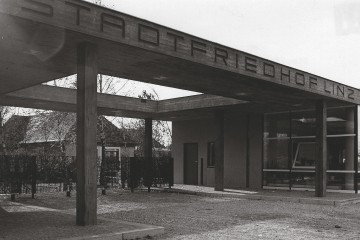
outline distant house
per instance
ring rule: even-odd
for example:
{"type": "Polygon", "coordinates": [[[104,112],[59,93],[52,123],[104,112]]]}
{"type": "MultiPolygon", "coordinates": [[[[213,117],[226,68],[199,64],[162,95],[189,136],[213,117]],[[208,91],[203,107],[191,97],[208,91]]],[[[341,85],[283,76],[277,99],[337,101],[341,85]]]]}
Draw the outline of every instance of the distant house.
{"type": "MultiPolygon", "coordinates": [[[[50,113],[28,116],[22,116],[14,115],[5,123],[4,128],[3,143],[0,149],[8,154],[16,154],[41,155],[45,154],[50,155],[76,156],[76,115],[72,113],[64,113],[52,112],[50,113]]],[[[101,116],[98,121],[97,141],[98,143],[98,155],[101,159],[101,145],[100,128],[102,123],[103,126],[105,138],[106,155],[113,155],[117,153],[118,156],[133,156],[135,148],[138,144],[132,137],[132,131],[120,129],[110,122],[105,117],[101,116]]]]}

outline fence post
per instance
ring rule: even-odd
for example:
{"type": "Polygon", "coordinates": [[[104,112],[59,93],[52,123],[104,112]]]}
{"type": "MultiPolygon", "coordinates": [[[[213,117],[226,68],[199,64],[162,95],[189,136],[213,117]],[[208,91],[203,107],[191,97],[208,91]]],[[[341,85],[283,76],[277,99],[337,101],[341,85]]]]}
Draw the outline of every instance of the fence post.
{"type": "Polygon", "coordinates": [[[203,160],[204,162],[203,158],[201,158],[200,171],[200,183],[203,187],[204,184],[203,183],[203,163],[204,165],[203,160]]]}
{"type": "Polygon", "coordinates": [[[125,158],[121,158],[120,166],[121,176],[120,174],[121,181],[121,185],[122,189],[125,189],[125,182],[126,180],[129,181],[129,177],[128,175],[129,169],[128,171],[129,163],[129,159],[131,158],[127,158],[123,157],[125,158]]]}
{"type": "Polygon", "coordinates": [[[152,149],[153,145],[152,138],[153,133],[152,124],[152,118],[145,118],[145,129],[144,150],[144,160],[145,162],[143,166],[145,167],[145,177],[144,182],[148,189],[148,192],[150,192],[152,183],[153,181],[153,166],[152,149]]]}
{"type": "Polygon", "coordinates": [[[171,156],[169,159],[169,171],[170,175],[169,180],[169,188],[171,188],[174,184],[174,160],[171,156]]]}
{"type": "Polygon", "coordinates": [[[31,191],[32,195],[32,199],[34,199],[36,191],[36,185],[37,169],[37,164],[36,159],[37,161],[36,157],[33,157],[32,160],[32,179],[31,183],[32,189],[31,191]]]}
{"type": "Polygon", "coordinates": [[[135,156],[134,158],[130,158],[129,171],[130,176],[129,177],[129,182],[131,191],[133,194],[134,190],[135,174],[135,156]]]}
{"type": "Polygon", "coordinates": [[[16,182],[16,180],[15,178],[17,174],[16,173],[16,163],[14,158],[13,157],[9,157],[9,163],[10,169],[12,164],[12,170],[13,170],[10,175],[10,189],[11,197],[11,201],[15,201],[16,182]]]}

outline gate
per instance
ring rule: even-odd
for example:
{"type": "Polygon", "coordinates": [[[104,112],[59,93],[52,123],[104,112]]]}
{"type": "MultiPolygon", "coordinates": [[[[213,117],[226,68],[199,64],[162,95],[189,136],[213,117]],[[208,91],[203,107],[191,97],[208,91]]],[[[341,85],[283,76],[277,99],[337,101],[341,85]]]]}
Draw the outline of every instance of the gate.
{"type": "Polygon", "coordinates": [[[0,158],[0,194],[23,193],[33,193],[37,190],[35,188],[36,180],[36,158],[28,156],[15,156],[1,155],[0,158]]]}
{"type": "Polygon", "coordinates": [[[132,191],[136,188],[148,188],[149,191],[151,187],[169,187],[173,186],[173,158],[166,156],[161,157],[153,157],[151,162],[147,162],[144,157],[136,157],[126,158],[122,159],[121,164],[121,179],[122,187],[125,188],[126,186],[132,190],[132,191]]]}

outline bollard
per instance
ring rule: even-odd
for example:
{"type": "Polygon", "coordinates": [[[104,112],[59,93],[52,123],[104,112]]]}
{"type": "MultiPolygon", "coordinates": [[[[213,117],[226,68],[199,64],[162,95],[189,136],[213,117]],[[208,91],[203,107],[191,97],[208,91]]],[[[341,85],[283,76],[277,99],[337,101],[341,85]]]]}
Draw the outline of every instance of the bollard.
{"type": "Polygon", "coordinates": [[[11,194],[11,201],[14,202],[15,202],[15,194],[11,194]]]}

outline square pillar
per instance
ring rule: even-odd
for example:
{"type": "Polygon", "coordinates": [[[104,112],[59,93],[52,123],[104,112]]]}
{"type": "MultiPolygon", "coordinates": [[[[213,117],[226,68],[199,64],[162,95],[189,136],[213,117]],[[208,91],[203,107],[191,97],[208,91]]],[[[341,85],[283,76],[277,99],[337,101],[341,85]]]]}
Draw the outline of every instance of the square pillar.
{"type": "Polygon", "coordinates": [[[147,170],[146,173],[145,178],[146,176],[145,183],[145,184],[148,188],[148,192],[150,192],[150,188],[152,183],[153,178],[152,167],[152,120],[151,118],[146,118],[145,121],[145,132],[144,151],[145,165],[147,170]]]}
{"type": "Polygon", "coordinates": [[[216,134],[215,147],[215,191],[223,191],[224,189],[224,114],[223,110],[219,110],[215,112],[215,130],[216,134]]]}
{"type": "Polygon", "coordinates": [[[77,49],[77,125],[76,158],[77,173],[76,212],[76,224],[83,226],[97,224],[97,181],[96,177],[97,173],[97,142],[96,138],[97,124],[97,76],[98,72],[97,59],[97,50],[96,46],[90,43],[80,43],[77,49]]]}
{"type": "Polygon", "coordinates": [[[316,155],[315,180],[315,197],[325,197],[326,195],[327,175],[326,177],[327,161],[327,109],[325,100],[320,100],[316,102],[316,148],[315,157],[316,155]]]}

